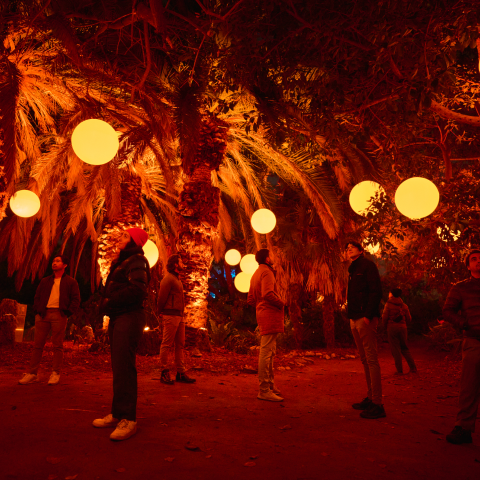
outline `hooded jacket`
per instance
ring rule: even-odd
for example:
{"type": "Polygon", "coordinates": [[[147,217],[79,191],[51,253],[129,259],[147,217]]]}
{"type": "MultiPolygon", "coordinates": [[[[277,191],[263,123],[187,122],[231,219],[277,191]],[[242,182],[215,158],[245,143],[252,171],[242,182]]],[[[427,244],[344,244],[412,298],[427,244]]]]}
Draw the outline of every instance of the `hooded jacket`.
{"type": "Polygon", "coordinates": [[[149,264],[143,253],[143,249],[136,245],[135,247],[122,250],[117,261],[113,263],[105,285],[101,310],[102,314],[108,315],[111,319],[132,311],[143,309],[143,303],[148,294],[148,286],[150,279],[150,271],[149,264]]]}
{"type": "MultiPolygon", "coordinates": [[[[74,314],[78,310],[81,301],[79,288],[76,280],[65,273],[61,276],[60,287],[59,309],[67,316],[74,314]]],[[[34,299],[34,309],[35,313],[43,317],[47,314],[47,306],[51,291],[54,284],[55,275],[53,274],[42,279],[36,291],[34,299]]]]}
{"type": "Polygon", "coordinates": [[[375,263],[365,258],[362,254],[355,260],[351,264],[348,269],[349,277],[347,295],[347,314],[349,319],[356,320],[365,317],[371,320],[376,317],[380,317],[380,310],[379,306],[382,298],[382,290],[380,277],[375,263]]]}
{"type": "Polygon", "coordinates": [[[387,301],[384,307],[382,315],[382,321],[383,325],[387,325],[388,323],[393,324],[406,326],[406,322],[411,322],[411,315],[408,307],[401,298],[391,296],[387,301]],[[400,322],[393,321],[400,316],[401,314],[403,318],[400,322]]]}
{"type": "Polygon", "coordinates": [[[265,264],[260,264],[258,268],[252,276],[247,301],[248,304],[256,308],[256,318],[260,331],[260,335],[265,335],[284,332],[284,304],[278,295],[274,270],[269,266],[265,264]]]}

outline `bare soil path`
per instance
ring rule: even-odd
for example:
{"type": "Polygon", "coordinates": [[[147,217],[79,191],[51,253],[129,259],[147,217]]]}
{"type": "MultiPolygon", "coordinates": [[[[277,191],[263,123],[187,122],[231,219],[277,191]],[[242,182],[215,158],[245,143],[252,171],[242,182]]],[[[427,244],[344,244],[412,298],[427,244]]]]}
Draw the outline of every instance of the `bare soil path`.
{"type": "MultiPolygon", "coordinates": [[[[474,445],[454,446],[445,442],[445,434],[453,428],[458,389],[459,361],[444,360],[445,354],[432,353],[421,342],[411,348],[420,370],[420,375],[394,376],[393,360],[384,344],[381,350],[381,358],[386,419],[362,420],[350,404],[365,397],[365,385],[362,366],[358,358],[346,360],[317,358],[306,366],[279,371],[276,375],[278,386],[286,399],[282,404],[256,400],[257,384],[256,376],[229,369],[214,373],[207,369],[189,373],[198,377],[195,385],[177,384],[171,388],[160,383],[149,365],[139,367],[138,434],[127,441],[115,443],[109,440],[110,429],[96,429],[91,426],[92,419],[108,414],[111,398],[111,376],[108,372],[108,355],[94,357],[97,368],[89,367],[83,356],[76,366],[74,356],[67,357],[67,364],[59,386],[47,386],[48,370],[43,370],[40,383],[26,386],[16,384],[28,360],[28,349],[15,366],[8,350],[0,350],[0,427],[2,441],[0,451],[0,479],[42,480],[67,479],[89,480],[104,479],[294,479],[397,479],[480,480],[480,434],[474,435],[474,445]]],[[[253,366],[256,356],[248,355],[238,362],[253,366]]],[[[200,367],[205,358],[192,360],[200,367]]],[[[228,362],[229,354],[224,351],[223,362],[228,362]]]]}

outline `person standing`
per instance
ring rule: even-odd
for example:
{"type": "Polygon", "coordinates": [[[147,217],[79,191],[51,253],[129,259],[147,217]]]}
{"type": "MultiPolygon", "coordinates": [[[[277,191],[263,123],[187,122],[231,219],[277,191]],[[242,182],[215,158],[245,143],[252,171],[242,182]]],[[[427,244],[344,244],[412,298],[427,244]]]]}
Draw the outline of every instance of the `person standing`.
{"type": "Polygon", "coordinates": [[[150,279],[150,268],[142,248],[148,240],[148,234],[140,228],[131,228],[123,232],[118,242],[119,255],[112,264],[105,286],[101,307],[101,314],[110,317],[108,331],[111,349],[111,360],[113,376],[113,397],[111,413],[105,417],[93,421],[93,426],[98,428],[111,427],[116,427],[109,439],[116,441],[125,440],[137,432],[136,412],[137,396],[137,385],[136,352],[146,324],[146,319],[143,303],[148,294],[148,286],[150,279]]]}
{"type": "Polygon", "coordinates": [[[247,300],[248,304],[256,308],[256,317],[261,336],[259,356],[258,376],[259,380],[259,390],[258,399],[269,401],[284,401],[276,387],[274,381],[273,363],[276,352],[276,342],[278,334],[284,332],[284,303],[278,295],[275,270],[268,249],[261,249],[256,253],[255,258],[259,265],[252,277],[247,300]]]}
{"type": "Polygon", "coordinates": [[[387,330],[387,334],[395,364],[397,370],[396,375],[403,375],[402,354],[410,368],[410,373],[417,373],[417,369],[413,358],[409,350],[407,343],[408,334],[407,327],[407,322],[411,322],[411,315],[408,307],[401,298],[402,292],[401,288],[393,288],[389,293],[389,297],[384,307],[382,318],[382,322],[383,328],[387,330]]]}
{"type": "Polygon", "coordinates": [[[480,249],[472,249],[464,260],[471,275],[469,279],[459,282],[451,287],[446,299],[443,309],[443,315],[445,320],[460,327],[463,331],[462,356],[462,371],[460,385],[459,408],[454,429],[445,438],[450,443],[455,444],[472,443],[472,434],[475,430],[475,426],[480,399],[480,249]]]}
{"type": "Polygon", "coordinates": [[[18,383],[22,385],[38,382],[38,371],[48,334],[52,330],[52,343],[54,348],[53,369],[48,382],[49,386],[58,384],[63,360],[63,344],[68,317],[77,311],[80,305],[81,298],[77,281],[64,272],[68,264],[68,259],[65,255],[54,256],[52,264],[53,274],[42,279],[36,291],[34,299],[35,323],[34,349],[29,368],[29,373],[24,374],[18,383]]]}
{"type": "Polygon", "coordinates": [[[386,415],[382,401],[381,373],[378,359],[377,344],[377,330],[380,314],[379,306],[382,296],[381,280],[375,263],[365,258],[363,248],[360,243],[351,240],[346,246],[347,257],[352,261],[348,269],[349,276],[347,294],[347,312],[353,336],[364,368],[368,390],[366,399],[352,405],[353,409],[362,410],[360,414],[361,418],[373,419],[385,417],[386,415]]]}
{"type": "Polygon", "coordinates": [[[163,316],[163,332],[160,353],[161,382],[171,386],[175,383],[170,377],[168,365],[168,359],[169,353],[174,347],[175,353],[176,375],[176,381],[183,383],[194,383],[197,381],[185,374],[184,353],[185,338],[184,307],[184,299],[183,286],[179,276],[179,272],[183,265],[178,254],[173,254],[168,258],[166,267],[167,273],[163,278],[160,284],[158,307],[160,312],[163,316]]]}

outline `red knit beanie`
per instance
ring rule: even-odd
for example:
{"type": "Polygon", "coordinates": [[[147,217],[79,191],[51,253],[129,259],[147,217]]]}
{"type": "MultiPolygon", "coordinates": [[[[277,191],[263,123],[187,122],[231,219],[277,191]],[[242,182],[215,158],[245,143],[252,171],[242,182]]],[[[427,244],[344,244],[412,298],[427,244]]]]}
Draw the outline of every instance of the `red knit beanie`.
{"type": "Polygon", "coordinates": [[[143,247],[146,243],[148,239],[148,234],[143,229],[139,228],[131,228],[127,230],[127,231],[137,246],[143,247]]]}

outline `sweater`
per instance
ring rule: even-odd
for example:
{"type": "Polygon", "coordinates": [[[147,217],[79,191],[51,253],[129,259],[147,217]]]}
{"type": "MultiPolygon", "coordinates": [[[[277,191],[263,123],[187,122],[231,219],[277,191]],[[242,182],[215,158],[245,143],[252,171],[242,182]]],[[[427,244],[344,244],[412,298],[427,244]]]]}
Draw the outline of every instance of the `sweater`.
{"type": "MultiPolygon", "coordinates": [[[[65,316],[69,316],[73,314],[78,310],[81,301],[79,288],[76,280],[65,273],[61,276],[60,289],[59,308],[65,316]]],[[[34,311],[42,317],[46,316],[47,310],[47,305],[54,283],[55,277],[54,273],[42,279],[36,291],[34,299],[34,311]]]]}
{"type": "Polygon", "coordinates": [[[382,324],[386,326],[390,321],[390,324],[402,325],[406,327],[406,322],[411,322],[411,317],[410,312],[408,307],[401,298],[391,296],[387,301],[384,307],[382,315],[382,324]],[[400,316],[403,318],[398,322],[393,321],[400,316]]]}
{"type": "Polygon", "coordinates": [[[159,312],[165,315],[183,316],[184,312],[184,303],[183,284],[175,273],[169,271],[163,278],[160,285],[158,304],[159,312]]]}
{"type": "Polygon", "coordinates": [[[284,304],[278,294],[274,270],[269,266],[265,264],[261,264],[252,276],[247,301],[248,304],[256,308],[256,317],[260,332],[260,335],[265,335],[284,332],[284,304]]]}

